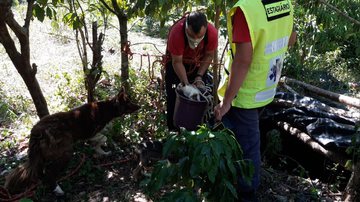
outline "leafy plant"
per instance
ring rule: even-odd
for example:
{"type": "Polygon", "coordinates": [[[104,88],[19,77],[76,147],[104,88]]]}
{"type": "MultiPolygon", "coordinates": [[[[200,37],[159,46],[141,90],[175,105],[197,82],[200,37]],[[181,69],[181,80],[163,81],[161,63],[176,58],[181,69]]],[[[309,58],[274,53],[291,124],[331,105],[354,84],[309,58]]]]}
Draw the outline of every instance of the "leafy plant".
{"type": "Polygon", "coordinates": [[[357,163],[360,159],[360,130],[359,132],[360,126],[360,122],[359,122],[356,127],[356,131],[359,131],[353,135],[352,140],[352,144],[351,146],[347,148],[346,152],[353,157],[352,158],[352,159],[348,161],[347,160],[346,167],[350,169],[351,169],[351,167],[357,163]]]}
{"type": "MultiPolygon", "coordinates": [[[[128,92],[130,98],[135,102],[141,106],[140,110],[134,114],[121,117],[115,120],[112,125],[105,129],[108,136],[114,139],[120,140],[126,143],[137,143],[145,139],[157,139],[165,137],[167,134],[167,128],[165,123],[164,102],[165,97],[163,95],[162,89],[160,89],[160,84],[155,81],[151,81],[149,84],[149,77],[146,70],[136,71],[130,68],[130,76],[129,78],[130,88],[128,92]]],[[[114,87],[121,86],[121,78],[115,74],[114,87]]]]}
{"type": "Polygon", "coordinates": [[[57,84],[56,88],[55,95],[52,99],[52,103],[50,103],[51,108],[53,108],[55,112],[61,111],[65,111],[80,105],[84,103],[85,99],[85,94],[83,86],[83,80],[84,80],[82,76],[83,74],[79,71],[75,71],[73,72],[66,72],[59,74],[54,75],[56,81],[57,79],[57,84]]]}
{"type": "Polygon", "coordinates": [[[297,42],[294,47],[290,49],[290,53],[285,64],[283,73],[289,76],[324,89],[335,91],[343,93],[349,91],[348,82],[355,82],[359,80],[360,72],[358,67],[360,63],[359,57],[360,49],[358,45],[360,40],[359,34],[360,28],[359,24],[355,23],[344,15],[359,21],[359,1],[352,1],[348,0],[344,1],[327,0],[326,2],[337,8],[337,12],[329,6],[324,4],[325,1],[306,1],[300,0],[296,1],[294,19],[294,25],[297,32],[297,42]]]}
{"type": "Polygon", "coordinates": [[[158,191],[162,188],[169,187],[174,190],[164,196],[164,201],[175,201],[172,199],[184,199],[184,201],[198,201],[206,198],[208,201],[233,201],[237,196],[236,184],[239,174],[249,181],[249,184],[254,171],[253,165],[250,161],[242,159],[242,151],[233,134],[230,130],[226,129],[219,131],[213,131],[203,125],[199,130],[190,132],[182,129],[181,134],[174,134],[169,137],[164,145],[163,156],[165,160],[159,161],[155,166],[150,178],[145,181],[147,184],[147,189],[150,193],[154,193],[158,191]]]}

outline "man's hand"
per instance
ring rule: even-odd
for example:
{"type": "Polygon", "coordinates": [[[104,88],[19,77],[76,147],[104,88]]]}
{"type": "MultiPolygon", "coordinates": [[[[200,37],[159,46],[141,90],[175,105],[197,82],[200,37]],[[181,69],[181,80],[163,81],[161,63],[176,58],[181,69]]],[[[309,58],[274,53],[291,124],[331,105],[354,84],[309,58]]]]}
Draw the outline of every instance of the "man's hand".
{"type": "Polygon", "coordinates": [[[225,104],[222,102],[220,103],[216,106],[215,106],[214,110],[215,118],[216,120],[221,121],[222,117],[230,110],[231,105],[230,103],[226,104],[225,104]]]}
{"type": "Polygon", "coordinates": [[[205,87],[205,83],[202,81],[201,77],[196,77],[194,83],[193,81],[193,85],[200,89],[205,87]]]}

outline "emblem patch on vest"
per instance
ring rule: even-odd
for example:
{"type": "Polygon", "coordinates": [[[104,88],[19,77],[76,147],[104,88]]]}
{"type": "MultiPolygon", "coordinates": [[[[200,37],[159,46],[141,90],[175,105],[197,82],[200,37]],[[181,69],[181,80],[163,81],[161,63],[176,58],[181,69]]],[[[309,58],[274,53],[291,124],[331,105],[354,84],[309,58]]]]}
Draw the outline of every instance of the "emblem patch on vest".
{"type": "Polygon", "coordinates": [[[283,59],[284,61],[283,55],[276,57],[271,60],[269,65],[268,78],[267,76],[266,86],[269,87],[273,85],[278,83],[281,75],[281,71],[283,66],[283,59]]]}
{"type": "Polygon", "coordinates": [[[290,15],[291,10],[290,1],[288,0],[262,0],[267,17],[267,20],[270,21],[274,20],[290,15]]]}

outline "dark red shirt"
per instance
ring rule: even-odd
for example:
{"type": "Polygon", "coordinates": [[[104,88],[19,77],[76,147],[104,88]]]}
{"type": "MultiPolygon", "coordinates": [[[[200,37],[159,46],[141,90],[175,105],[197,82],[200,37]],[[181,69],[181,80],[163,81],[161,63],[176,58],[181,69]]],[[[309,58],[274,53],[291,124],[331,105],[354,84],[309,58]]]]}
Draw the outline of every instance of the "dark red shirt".
{"type": "Polygon", "coordinates": [[[237,9],[233,17],[233,43],[238,43],[251,42],[251,39],[247,22],[245,17],[244,14],[240,8],[237,8],[237,9]]]}
{"type": "Polygon", "coordinates": [[[170,31],[168,38],[167,45],[167,50],[172,54],[178,56],[182,55],[184,61],[191,60],[189,61],[194,61],[194,60],[197,56],[199,60],[203,56],[205,52],[206,51],[213,51],[217,48],[218,44],[218,34],[217,30],[212,24],[208,23],[207,30],[207,38],[208,36],[206,47],[204,47],[204,43],[205,39],[201,41],[199,45],[194,49],[190,48],[187,41],[185,42],[185,36],[184,30],[185,22],[185,18],[179,21],[175,24],[173,26],[170,31]]]}

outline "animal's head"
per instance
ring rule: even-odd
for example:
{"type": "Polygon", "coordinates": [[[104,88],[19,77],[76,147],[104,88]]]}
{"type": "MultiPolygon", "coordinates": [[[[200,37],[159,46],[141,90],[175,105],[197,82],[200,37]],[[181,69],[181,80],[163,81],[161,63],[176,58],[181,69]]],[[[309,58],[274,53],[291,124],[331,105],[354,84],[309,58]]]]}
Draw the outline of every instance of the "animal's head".
{"type": "Polygon", "coordinates": [[[126,114],[130,114],[140,109],[140,106],[135,104],[131,101],[129,97],[126,93],[124,88],[122,88],[116,97],[115,96],[112,100],[118,111],[118,115],[120,116],[126,114]]]}

